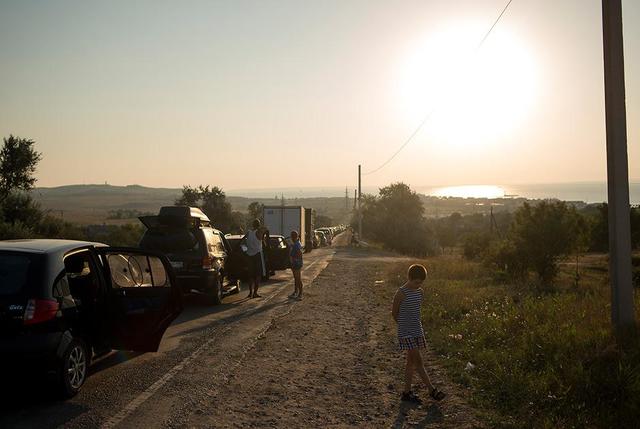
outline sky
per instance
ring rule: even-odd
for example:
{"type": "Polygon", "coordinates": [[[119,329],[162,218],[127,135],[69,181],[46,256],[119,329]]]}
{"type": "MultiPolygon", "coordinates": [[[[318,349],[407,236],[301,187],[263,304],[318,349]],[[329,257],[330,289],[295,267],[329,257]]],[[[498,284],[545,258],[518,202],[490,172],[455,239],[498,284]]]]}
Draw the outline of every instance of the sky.
{"type": "MultiPolygon", "coordinates": [[[[366,174],[381,165],[407,140],[425,118],[429,118],[408,145],[385,168],[363,177],[363,184],[379,187],[399,180],[416,187],[433,186],[605,181],[606,177],[601,2],[596,0],[515,0],[479,50],[477,46],[507,2],[502,0],[431,1],[427,0],[245,1],[0,1],[0,134],[34,139],[43,158],[37,170],[38,187],[88,183],[135,184],[158,187],[209,184],[231,189],[284,187],[355,186],[358,163],[366,174]]],[[[631,180],[640,181],[640,3],[623,0],[625,37],[629,172],[631,180]]]]}

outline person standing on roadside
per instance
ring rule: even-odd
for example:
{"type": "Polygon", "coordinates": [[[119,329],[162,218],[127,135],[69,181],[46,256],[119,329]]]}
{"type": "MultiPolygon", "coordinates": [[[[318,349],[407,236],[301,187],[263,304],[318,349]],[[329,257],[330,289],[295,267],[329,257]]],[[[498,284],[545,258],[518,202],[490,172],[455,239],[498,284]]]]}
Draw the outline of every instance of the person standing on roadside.
{"type": "Polygon", "coordinates": [[[301,278],[301,271],[303,264],[303,255],[302,246],[300,242],[299,236],[297,231],[291,231],[291,238],[292,244],[290,248],[290,258],[291,268],[294,279],[294,292],[288,297],[294,299],[302,299],[303,291],[303,284],[301,278]]]}
{"type": "Polygon", "coordinates": [[[262,237],[261,224],[259,220],[255,219],[252,224],[252,229],[248,231],[245,236],[247,249],[246,253],[249,261],[248,266],[250,291],[247,298],[259,298],[258,290],[263,272],[262,253],[262,237]]]}

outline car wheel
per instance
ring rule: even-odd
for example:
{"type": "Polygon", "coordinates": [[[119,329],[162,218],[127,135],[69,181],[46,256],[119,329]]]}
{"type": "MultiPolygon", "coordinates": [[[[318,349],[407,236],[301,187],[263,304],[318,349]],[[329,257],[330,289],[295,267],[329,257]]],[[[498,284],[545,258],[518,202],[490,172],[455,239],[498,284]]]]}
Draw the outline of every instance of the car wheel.
{"type": "Polygon", "coordinates": [[[213,305],[218,305],[222,303],[223,293],[222,276],[218,275],[213,282],[212,286],[206,295],[208,303],[209,301],[213,305]]]}
{"type": "Polygon", "coordinates": [[[85,381],[88,373],[89,359],[87,347],[84,342],[78,339],[73,339],[67,347],[63,355],[59,368],[59,382],[60,392],[66,399],[74,396],[78,393],[85,381]]]}

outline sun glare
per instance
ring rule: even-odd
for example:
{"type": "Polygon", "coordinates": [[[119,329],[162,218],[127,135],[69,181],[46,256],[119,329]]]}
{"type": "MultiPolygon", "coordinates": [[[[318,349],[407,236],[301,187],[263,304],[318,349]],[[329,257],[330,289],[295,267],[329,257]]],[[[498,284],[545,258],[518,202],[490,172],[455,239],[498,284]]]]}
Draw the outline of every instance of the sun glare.
{"type": "Polygon", "coordinates": [[[430,195],[441,197],[478,198],[502,198],[506,195],[504,189],[498,186],[490,185],[470,185],[466,186],[455,186],[435,189],[430,195]]]}
{"type": "Polygon", "coordinates": [[[433,112],[423,131],[437,144],[445,144],[460,148],[491,144],[495,140],[511,133],[518,127],[529,111],[535,96],[536,80],[534,63],[525,45],[512,34],[497,27],[478,51],[477,47],[487,29],[474,23],[460,22],[430,34],[425,40],[410,49],[399,71],[398,92],[402,115],[412,125],[416,126],[428,115],[433,112]]]}

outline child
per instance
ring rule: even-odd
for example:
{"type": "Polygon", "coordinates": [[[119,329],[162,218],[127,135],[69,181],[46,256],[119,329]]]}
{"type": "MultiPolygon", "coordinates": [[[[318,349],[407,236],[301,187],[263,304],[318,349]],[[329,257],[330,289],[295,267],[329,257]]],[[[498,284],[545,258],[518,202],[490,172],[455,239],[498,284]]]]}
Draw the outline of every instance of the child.
{"type": "Polygon", "coordinates": [[[418,404],[422,402],[411,390],[414,369],[428,388],[431,398],[440,401],[447,395],[432,384],[424,368],[420,350],[426,348],[426,342],[421,322],[421,307],[424,293],[421,287],[427,276],[426,267],[415,263],[408,268],[408,280],[402,287],[398,289],[394,297],[392,309],[392,314],[398,326],[399,349],[407,351],[406,358],[405,380],[404,389],[401,397],[402,401],[406,401],[418,404]]]}
{"type": "Polygon", "coordinates": [[[303,265],[303,257],[302,246],[300,242],[298,232],[293,230],[290,235],[292,242],[290,250],[290,258],[291,268],[294,278],[294,292],[288,298],[301,300],[303,293],[303,286],[301,278],[301,269],[303,265]]]}

